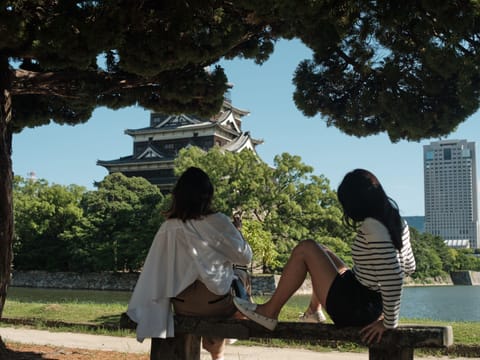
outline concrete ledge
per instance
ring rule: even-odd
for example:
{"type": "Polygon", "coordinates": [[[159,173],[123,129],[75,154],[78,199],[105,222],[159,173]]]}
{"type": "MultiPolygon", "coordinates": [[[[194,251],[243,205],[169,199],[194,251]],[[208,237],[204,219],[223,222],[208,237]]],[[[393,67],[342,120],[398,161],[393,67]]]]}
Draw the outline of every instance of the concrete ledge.
{"type": "Polygon", "coordinates": [[[480,285],[480,272],[468,271],[456,271],[450,273],[454,285],[480,285]]]}

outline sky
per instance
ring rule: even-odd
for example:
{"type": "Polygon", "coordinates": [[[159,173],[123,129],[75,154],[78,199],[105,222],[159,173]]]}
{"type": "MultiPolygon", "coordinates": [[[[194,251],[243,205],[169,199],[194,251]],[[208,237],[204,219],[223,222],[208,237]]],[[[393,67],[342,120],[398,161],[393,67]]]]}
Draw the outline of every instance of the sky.
{"type": "MultiPolygon", "coordinates": [[[[263,144],[257,146],[257,151],[263,160],[272,165],[274,157],[284,152],[300,156],[303,163],[314,168],[313,174],[326,176],[333,190],[337,188],[344,175],[355,168],[364,168],[373,172],[379,179],[388,195],[398,203],[402,216],[424,216],[423,165],[423,146],[439,139],[428,139],[418,142],[401,141],[393,144],[385,134],[361,138],[349,136],[332,127],[327,127],[321,116],[305,117],[293,102],[293,74],[299,62],[310,57],[310,51],[298,41],[279,41],[270,59],[261,66],[250,60],[240,59],[220,62],[234,88],[229,92],[234,107],[250,111],[249,115],[243,118],[242,129],[251,133],[252,137],[263,140],[263,144]]],[[[102,180],[108,173],[106,169],[95,164],[99,160],[113,160],[133,153],[133,139],[124,133],[125,129],[143,128],[149,125],[150,112],[139,107],[130,107],[115,111],[105,108],[98,108],[87,123],[74,126],[52,124],[23,131],[14,135],[12,161],[15,175],[26,177],[33,171],[37,178],[45,179],[50,183],[66,185],[75,184],[84,186],[88,189],[94,189],[94,182],[102,180]]],[[[480,111],[458,126],[455,132],[445,139],[463,139],[480,143],[480,111]]]]}

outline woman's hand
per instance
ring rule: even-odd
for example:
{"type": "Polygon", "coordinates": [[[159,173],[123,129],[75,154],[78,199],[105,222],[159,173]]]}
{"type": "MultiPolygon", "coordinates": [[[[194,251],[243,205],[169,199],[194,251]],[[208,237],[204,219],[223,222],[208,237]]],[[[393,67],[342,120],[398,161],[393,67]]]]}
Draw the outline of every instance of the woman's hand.
{"type": "Polygon", "coordinates": [[[241,216],[237,214],[233,216],[233,222],[232,220],[233,225],[237,228],[237,230],[241,231],[242,229],[242,220],[241,216]]]}
{"type": "Polygon", "coordinates": [[[363,341],[368,344],[371,344],[376,338],[376,342],[379,343],[382,337],[382,336],[386,329],[384,325],[383,324],[383,316],[381,316],[381,317],[370,324],[364,327],[360,332],[362,336],[362,341],[363,341]]]}

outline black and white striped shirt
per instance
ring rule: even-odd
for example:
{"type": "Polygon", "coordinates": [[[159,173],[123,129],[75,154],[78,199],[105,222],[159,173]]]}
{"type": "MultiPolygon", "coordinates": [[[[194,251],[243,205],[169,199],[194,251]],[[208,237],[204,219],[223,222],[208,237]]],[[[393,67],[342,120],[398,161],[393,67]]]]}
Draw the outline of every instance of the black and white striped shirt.
{"type": "Polygon", "coordinates": [[[353,271],[359,282],[370,289],[381,293],[383,306],[384,324],[386,328],[394,328],[398,326],[402,288],[404,275],[413,273],[415,270],[415,261],[410,242],[409,227],[405,224],[402,236],[403,247],[400,252],[395,248],[387,229],[382,223],[375,219],[371,218],[366,218],[360,227],[356,238],[352,246],[352,256],[354,264],[353,271]]]}

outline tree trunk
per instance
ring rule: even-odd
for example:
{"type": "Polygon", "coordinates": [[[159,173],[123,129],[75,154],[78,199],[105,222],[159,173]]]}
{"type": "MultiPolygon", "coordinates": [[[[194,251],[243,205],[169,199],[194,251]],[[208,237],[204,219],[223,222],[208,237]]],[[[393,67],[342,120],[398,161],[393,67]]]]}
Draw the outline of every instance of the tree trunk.
{"type": "Polygon", "coordinates": [[[13,207],[12,184],[13,179],[11,158],[12,148],[12,128],[11,119],[12,115],[11,102],[12,98],[10,93],[11,85],[11,71],[9,67],[8,58],[0,53],[0,318],[1,318],[6,298],[7,290],[10,282],[12,255],[13,229],[13,207]]]}

